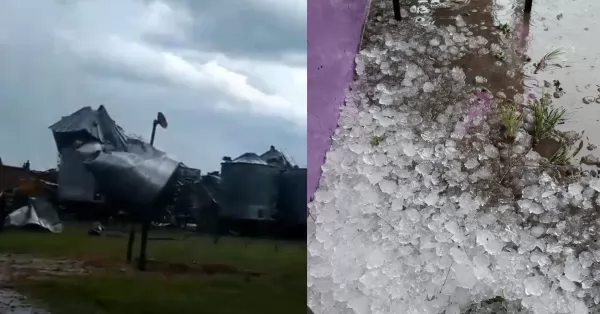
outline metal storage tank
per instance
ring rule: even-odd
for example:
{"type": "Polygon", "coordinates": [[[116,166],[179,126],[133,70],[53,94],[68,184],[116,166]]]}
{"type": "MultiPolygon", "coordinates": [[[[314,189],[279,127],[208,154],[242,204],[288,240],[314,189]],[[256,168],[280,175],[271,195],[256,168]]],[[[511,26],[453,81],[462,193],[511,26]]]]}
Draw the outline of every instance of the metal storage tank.
{"type": "Polygon", "coordinates": [[[284,171],[280,174],[279,179],[278,215],[277,216],[279,220],[287,224],[305,225],[307,221],[307,205],[306,201],[307,181],[307,168],[298,168],[284,171]]]}
{"type": "Polygon", "coordinates": [[[225,162],[221,163],[221,205],[220,218],[238,220],[267,220],[271,218],[275,210],[277,200],[278,188],[277,182],[279,169],[268,164],[255,154],[248,153],[239,157],[232,161],[226,161],[229,159],[224,158],[225,162]]]}
{"type": "Polygon", "coordinates": [[[82,156],[73,148],[63,148],[61,152],[61,158],[59,167],[57,183],[58,183],[58,195],[61,200],[87,202],[99,201],[103,199],[98,194],[98,189],[96,181],[91,172],[85,167],[82,156]]]}

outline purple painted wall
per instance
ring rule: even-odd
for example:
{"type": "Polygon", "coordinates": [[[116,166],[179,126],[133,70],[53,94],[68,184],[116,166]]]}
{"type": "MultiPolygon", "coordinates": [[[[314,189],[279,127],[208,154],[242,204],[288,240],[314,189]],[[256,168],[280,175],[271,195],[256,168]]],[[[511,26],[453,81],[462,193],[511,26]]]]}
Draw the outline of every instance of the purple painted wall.
{"type": "Polygon", "coordinates": [[[325,159],[325,155],[331,144],[331,137],[337,125],[340,107],[344,101],[346,91],[354,76],[354,61],[358,48],[368,6],[370,0],[308,0],[308,126],[307,130],[308,146],[307,201],[311,199],[317,187],[321,172],[321,166],[325,159]]]}

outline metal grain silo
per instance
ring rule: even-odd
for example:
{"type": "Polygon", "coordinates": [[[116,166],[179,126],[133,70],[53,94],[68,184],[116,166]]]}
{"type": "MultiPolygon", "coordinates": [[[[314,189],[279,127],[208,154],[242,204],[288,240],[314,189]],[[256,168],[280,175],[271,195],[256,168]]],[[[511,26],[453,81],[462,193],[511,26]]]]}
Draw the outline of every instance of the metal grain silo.
{"type": "Polygon", "coordinates": [[[296,169],[290,169],[285,171],[280,174],[279,179],[278,211],[277,220],[287,224],[305,225],[307,217],[307,205],[306,201],[307,181],[307,168],[298,168],[296,169]]]}
{"type": "Polygon", "coordinates": [[[221,204],[220,217],[225,219],[238,220],[266,220],[271,218],[275,210],[277,201],[278,187],[278,177],[279,169],[268,164],[255,154],[248,153],[239,157],[232,161],[225,160],[221,165],[221,204]]]}

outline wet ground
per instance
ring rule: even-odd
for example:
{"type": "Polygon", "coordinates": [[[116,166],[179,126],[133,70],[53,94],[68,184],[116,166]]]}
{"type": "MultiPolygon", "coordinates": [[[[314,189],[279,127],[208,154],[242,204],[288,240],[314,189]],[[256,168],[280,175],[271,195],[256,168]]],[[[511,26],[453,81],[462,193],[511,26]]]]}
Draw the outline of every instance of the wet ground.
{"type": "Polygon", "coordinates": [[[580,152],[576,160],[590,153],[600,155],[594,147],[600,146],[600,74],[597,70],[600,54],[600,45],[594,32],[598,24],[596,16],[600,10],[600,2],[589,0],[559,0],[535,1],[530,15],[523,14],[524,0],[472,0],[448,9],[433,10],[433,22],[437,25],[449,25],[453,23],[456,12],[460,12],[466,24],[481,26],[473,33],[483,37],[492,43],[497,43],[501,49],[501,63],[496,51],[483,52],[476,56],[470,56],[459,61],[458,65],[465,69],[468,78],[474,81],[478,78],[481,85],[495,92],[501,92],[510,99],[517,94],[524,94],[525,98],[531,95],[539,97],[545,92],[553,95],[553,104],[567,109],[567,119],[559,129],[567,131],[585,132],[584,138],[590,149],[585,149],[580,152]],[[558,49],[563,53],[549,62],[547,67],[538,70],[536,65],[546,54],[558,49]],[[504,37],[498,27],[501,23],[507,25],[508,34],[504,37]],[[558,93],[554,85],[555,81],[559,81],[562,91],[558,93]]]}
{"type": "Polygon", "coordinates": [[[0,292],[0,313],[11,314],[48,314],[49,312],[31,305],[26,301],[25,297],[11,290],[2,289],[0,292]]]}
{"type": "MultiPolygon", "coordinates": [[[[45,314],[50,313],[27,302],[25,297],[12,289],[12,281],[16,278],[25,278],[29,280],[42,280],[55,277],[70,276],[84,276],[92,273],[97,274],[102,272],[119,273],[126,273],[135,272],[131,268],[113,261],[101,260],[94,260],[78,261],[66,259],[56,259],[38,258],[27,255],[0,254],[0,314],[45,314]]],[[[243,276],[247,280],[262,275],[257,272],[242,270],[227,264],[201,264],[194,261],[188,264],[149,260],[147,266],[148,275],[157,274],[168,276],[206,276],[221,274],[243,276]]]]}
{"type": "Polygon", "coordinates": [[[28,302],[24,296],[11,289],[11,281],[15,278],[25,276],[33,280],[45,278],[53,276],[63,276],[84,275],[90,272],[92,267],[86,266],[85,263],[66,260],[55,260],[35,258],[23,255],[0,255],[0,313],[13,314],[43,314],[50,313],[45,310],[37,307],[28,302]]]}

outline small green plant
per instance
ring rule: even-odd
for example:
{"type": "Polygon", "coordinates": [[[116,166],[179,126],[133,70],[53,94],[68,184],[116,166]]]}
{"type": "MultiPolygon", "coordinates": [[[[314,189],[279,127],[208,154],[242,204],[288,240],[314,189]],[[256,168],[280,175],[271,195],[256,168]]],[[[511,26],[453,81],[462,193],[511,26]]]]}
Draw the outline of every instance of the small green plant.
{"type": "Polygon", "coordinates": [[[499,110],[500,116],[503,122],[503,123],[507,130],[507,138],[512,142],[515,138],[517,132],[522,125],[523,119],[523,112],[519,112],[518,107],[516,103],[512,103],[511,105],[500,105],[499,110]]]}
{"type": "Polygon", "coordinates": [[[580,152],[583,147],[583,141],[580,141],[579,145],[578,145],[577,149],[570,153],[570,146],[563,142],[561,142],[561,145],[557,152],[549,159],[550,164],[558,165],[562,166],[571,164],[572,158],[576,156],[580,152]]]}
{"type": "Polygon", "coordinates": [[[503,35],[508,36],[511,32],[510,26],[509,25],[505,23],[502,23],[498,25],[498,29],[502,32],[503,35]]]}
{"type": "Polygon", "coordinates": [[[558,124],[564,123],[565,119],[566,109],[562,108],[555,108],[551,106],[551,99],[547,93],[542,98],[533,100],[532,106],[534,117],[534,138],[538,141],[547,137],[553,132],[558,124]]]}
{"type": "Polygon", "coordinates": [[[564,52],[560,49],[556,49],[546,54],[542,57],[538,63],[533,64],[535,68],[534,73],[535,74],[546,69],[546,68],[555,67],[563,67],[559,64],[555,63],[549,63],[564,54],[564,52]]]}
{"type": "Polygon", "coordinates": [[[374,136],[371,140],[371,145],[373,146],[377,146],[386,139],[385,138],[384,136],[374,136]]]}
{"type": "Polygon", "coordinates": [[[505,56],[504,52],[499,52],[494,55],[494,56],[497,60],[501,61],[505,61],[506,60],[506,56],[505,56]]]}

